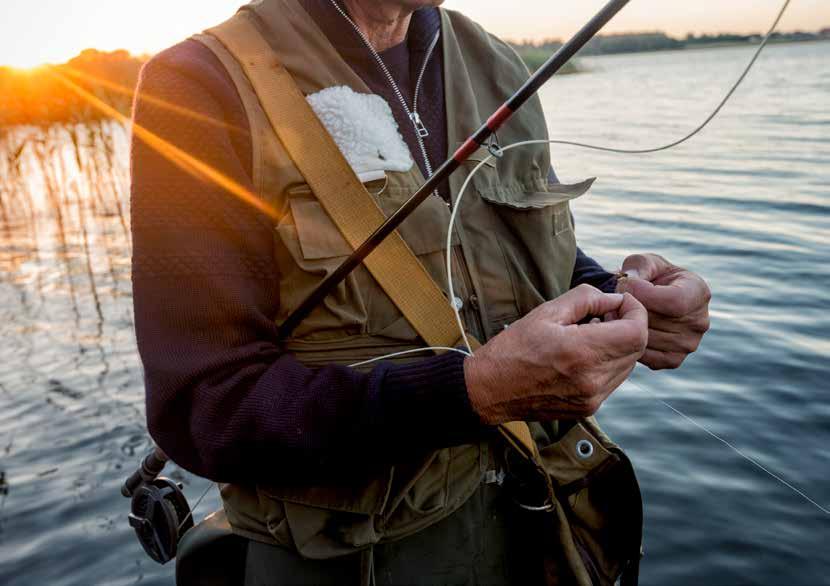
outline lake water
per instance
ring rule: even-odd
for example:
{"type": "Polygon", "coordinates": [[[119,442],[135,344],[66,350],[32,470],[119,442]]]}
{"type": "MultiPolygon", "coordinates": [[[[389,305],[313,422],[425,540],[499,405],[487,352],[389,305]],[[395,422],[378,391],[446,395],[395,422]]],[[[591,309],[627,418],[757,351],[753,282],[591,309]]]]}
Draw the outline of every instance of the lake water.
{"type": "MultiPolygon", "coordinates": [[[[643,584],[764,584],[769,586],[830,583],[830,518],[656,400],[654,393],[806,492],[824,508],[830,504],[830,280],[830,42],[771,46],[733,101],[705,133],[675,150],[655,155],[625,156],[554,147],[554,160],[562,180],[599,176],[595,189],[575,205],[579,244],[611,269],[631,252],[655,251],[705,276],[713,290],[713,326],[700,351],[677,372],[637,371],[599,413],[602,423],[633,459],[643,487],[647,517],[643,584]]],[[[142,376],[132,329],[126,206],[126,135],[116,127],[105,127],[106,140],[81,132],[78,150],[60,133],[32,145],[17,169],[30,180],[25,198],[7,194],[12,170],[0,157],[0,183],[9,223],[0,227],[0,432],[0,583],[7,585],[172,584],[172,567],[161,568],[144,556],[126,522],[128,502],[119,495],[120,484],[149,446],[144,423],[142,376]],[[37,210],[50,204],[63,210],[60,220],[37,210]],[[45,175],[36,154],[58,170],[45,175]],[[39,203],[31,211],[24,205],[27,198],[39,203]]],[[[583,59],[588,73],[558,78],[541,92],[553,137],[627,147],[648,147],[678,138],[705,117],[749,59],[750,47],[583,59]]],[[[193,503],[208,483],[175,469],[193,503]]],[[[213,491],[196,511],[199,518],[219,505],[213,491]]]]}

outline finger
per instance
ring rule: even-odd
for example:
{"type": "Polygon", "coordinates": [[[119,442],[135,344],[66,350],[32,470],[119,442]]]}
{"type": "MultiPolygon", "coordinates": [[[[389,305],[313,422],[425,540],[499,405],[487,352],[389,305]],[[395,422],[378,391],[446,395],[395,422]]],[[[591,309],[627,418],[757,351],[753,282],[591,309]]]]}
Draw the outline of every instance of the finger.
{"type": "Polygon", "coordinates": [[[694,311],[680,318],[669,317],[653,312],[649,312],[649,328],[671,334],[692,333],[700,335],[704,334],[710,329],[711,325],[708,309],[705,307],[700,310],[694,311]]]}
{"type": "Polygon", "coordinates": [[[628,274],[631,278],[651,281],[663,274],[677,268],[661,256],[650,253],[645,254],[637,254],[628,256],[623,263],[622,268],[622,272],[628,274]]]}
{"type": "Polygon", "coordinates": [[[649,329],[648,338],[648,349],[664,352],[688,354],[695,352],[699,345],[702,335],[686,332],[679,333],[660,331],[662,330],[649,329]]]}
{"type": "Polygon", "coordinates": [[[647,349],[639,361],[652,370],[676,369],[681,365],[686,358],[687,354],[668,352],[664,352],[656,350],[647,349]]]}
{"type": "Polygon", "coordinates": [[[645,306],[637,298],[630,294],[626,293],[623,296],[623,300],[620,306],[617,310],[617,321],[621,320],[634,321],[638,323],[644,323],[647,329],[648,323],[648,312],[645,306]]]}
{"type": "Polygon", "coordinates": [[[626,294],[622,304],[618,310],[619,318],[613,321],[596,324],[583,325],[578,327],[578,337],[574,342],[582,345],[597,356],[601,360],[628,356],[633,354],[640,355],[645,349],[648,337],[648,314],[644,307],[635,299],[631,296],[626,294]]]}
{"type": "Polygon", "coordinates": [[[708,288],[703,280],[692,273],[685,271],[675,276],[671,284],[663,285],[657,285],[641,279],[623,279],[619,286],[619,290],[633,295],[646,306],[649,311],[672,317],[681,317],[705,307],[710,297],[708,288]]]}
{"type": "Polygon", "coordinates": [[[624,298],[622,294],[608,294],[588,285],[580,285],[552,301],[545,304],[548,317],[563,325],[570,325],[578,323],[588,316],[604,315],[609,312],[617,310],[622,304],[624,298]]]}

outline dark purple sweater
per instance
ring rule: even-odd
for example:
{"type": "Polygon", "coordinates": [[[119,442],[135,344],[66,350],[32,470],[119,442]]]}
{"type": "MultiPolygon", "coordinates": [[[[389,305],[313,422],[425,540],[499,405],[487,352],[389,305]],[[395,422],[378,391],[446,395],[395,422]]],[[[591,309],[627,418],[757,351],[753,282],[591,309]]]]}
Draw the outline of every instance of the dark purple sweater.
{"type": "MultiPolygon", "coordinates": [[[[279,305],[278,276],[273,254],[273,226],[270,220],[215,185],[187,173],[137,138],[132,151],[133,282],[137,340],[145,371],[148,425],[153,438],[176,463],[201,476],[224,482],[342,482],[410,453],[476,441],[488,430],[482,427],[467,398],[461,354],[451,353],[401,365],[382,363],[367,374],[337,365],[312,371],[278,349],[275,319],[279,305]]],[[[250,134],[242,103],[226,71],[212,53],[199,43],[187,40],[152,59],[142,71],[134,115],[135,122],[252,190],[250,134]]],[[[368,86],[388,100],[403,130],[405,121],[384,78],[338,14],[328,11],[326,0],[305,0],[306,7],[368,86]]],[[[408,41],[382,55],[409,98],[422,51],[441,22],[432,8],[414,17],[408,41]]],[[[420,102],[432,105],[421,113],[431,133],[427,146],[432,163],[440,163],[447,151],[440,45],[429,65],[420,102]]],[[[588,282],[606,289],[613,287],[613,277],[580,252],[573,283],[588,282]]],[[[403,132],[417,162],[420,157],[413,147],[414,135],[403,132]]]]}

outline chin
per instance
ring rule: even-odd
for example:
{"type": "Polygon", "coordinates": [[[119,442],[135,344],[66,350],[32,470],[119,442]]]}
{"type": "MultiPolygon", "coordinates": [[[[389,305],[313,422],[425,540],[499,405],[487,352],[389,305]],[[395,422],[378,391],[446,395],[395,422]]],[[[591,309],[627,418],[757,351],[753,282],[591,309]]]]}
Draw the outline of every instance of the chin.
{"type": "Polygon", "coordinates": [[[425,7],[434,6],[439,6],[443,4],[445,0],[397,0],[398,3],[403,5],[409,8],[414,10],[425,7]]]}

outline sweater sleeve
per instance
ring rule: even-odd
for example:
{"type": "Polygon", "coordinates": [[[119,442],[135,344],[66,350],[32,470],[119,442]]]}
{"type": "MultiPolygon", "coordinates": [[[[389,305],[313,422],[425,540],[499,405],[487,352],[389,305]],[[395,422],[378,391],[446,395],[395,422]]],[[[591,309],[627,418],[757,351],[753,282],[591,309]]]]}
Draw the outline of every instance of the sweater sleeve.
{"type": "Polygon", "coordinates": [[[587,255],[578,247],[574,270],[572,276],[571,289],[581,284],[589,284],[597,288],[606,293],[614,293],[617,285],[617,276],[607,271],[595,260],[587,255]]]}
{"type": "Polygon", "coordinates": [[[153,58],[142,71],[134,112],[134,124],[176,148],[167,148],[134,132],[131,157],[132,177],[133,284],[137,342],[145,372],[148,429],[156,442],[175,462],[194,473],[220,482],[258,482],[270,480],[279,470],[280,479],[306,483],[363,473],[402,454],[475,441],[484,431],[467,398],[461,354],[451,353],[401,365],[382,363],[369,373],[334,365],[315,370],[304,367],[292,355],[280,353],[274,319],[278,309],[278,277],[273,256],[273,226],[267,217],[183,163],[176,149],[194,157],[250,191],[251,139],[242,103],[226,71],[211,52],[195,41],[188,41],[153,58]]]}

